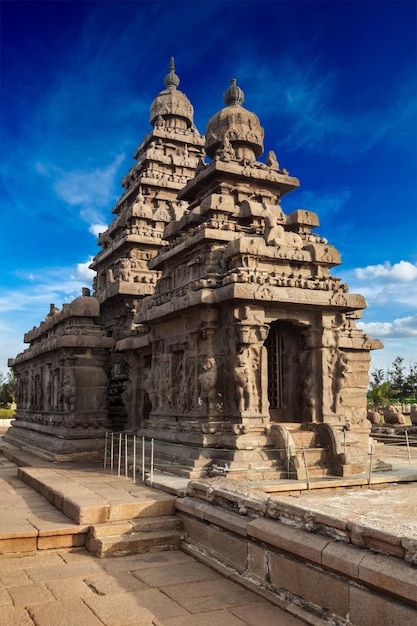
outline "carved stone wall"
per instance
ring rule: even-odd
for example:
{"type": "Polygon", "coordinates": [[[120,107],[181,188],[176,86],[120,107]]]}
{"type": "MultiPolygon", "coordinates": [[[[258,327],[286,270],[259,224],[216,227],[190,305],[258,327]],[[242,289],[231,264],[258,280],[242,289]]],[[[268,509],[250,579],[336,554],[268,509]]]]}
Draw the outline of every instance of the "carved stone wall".
{"type": "Polygon", "coordinates": [[[72,460],[97,458],[103,454],[103,439],[108,423],[107,399],[108,389],[108,378],[107,374],[109,351],[114,341],[107,337],[99,321],[99,302],[94,298],[84,295],[63,307],[61,312],[51,304],[51,311],[42,324],[25,335],[25,340],[31,346],[8,363],[13,367],[17,381],[17,409],[12,428],[6,434],[5,439],[17,445],[27,447],[46,458],[54,460],[72,460]]]}

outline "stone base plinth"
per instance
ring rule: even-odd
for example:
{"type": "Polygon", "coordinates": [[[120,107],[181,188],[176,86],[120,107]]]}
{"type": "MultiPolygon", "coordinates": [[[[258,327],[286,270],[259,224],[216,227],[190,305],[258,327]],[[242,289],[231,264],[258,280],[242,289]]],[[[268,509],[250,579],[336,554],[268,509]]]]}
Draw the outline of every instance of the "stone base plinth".
{"type": "Polygon", "coordinates": [[[259,433],[249,439],[246,434],[239,435],[223,431],[203,432],[185,432],[181,430],[146,428],[137,432],[138,438],[143,437],[154,440],[154,466],[156,471],[162,471],[189,478],[225,475],[241,480],[281,479],[285,477],[284,462],[280,453],[274,448],[272,440],[268,435],[259,433]]]}
{"type": "Polygon", "coordinates": [[[413,485],[404,497],[396,487],[379,491],[356,492],[355,500],[351,494],[306,495],[301,498],[277,497],[262,493],[246,484],[224,479],[193,481],[188,485],[188,497],[177,499],[176,506],[186,534],[182,549],[231,579],[278,604],[291,602],[292,607],[302,609],[304,621],[310,624],[354,624],[358,626],[381,623],[381,614],[385,623],[395,625],[415,623],[417,615],[417,574],[415,566],[416,548],[410,523],[414,515],[409,505],[413,495],[413,485]],[[396,507],[402,505],[405,521],[400,522],[396,507]],[[384,499],[388,507],[374,506],[384,499]],[[392,515],[393,505],[397,512],[392,515]]]}
{"type": "Polygon", "coordinates": [[[59,427],[51,427],[15,420],[4,436],[5,441],[48,461],[63,462],[98,461],[103,459],[105,446],[105,428],[95,429],[74,429],[59,427]]]}

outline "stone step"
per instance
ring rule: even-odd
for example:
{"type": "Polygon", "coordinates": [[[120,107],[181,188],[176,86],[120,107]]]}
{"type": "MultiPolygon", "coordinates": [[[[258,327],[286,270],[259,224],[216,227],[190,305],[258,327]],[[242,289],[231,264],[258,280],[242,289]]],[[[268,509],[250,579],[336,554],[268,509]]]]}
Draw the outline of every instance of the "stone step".
{"type": "MultiPolygon", "coordinates": [[[[322,448],[316,447],[318,448],[306,448],[304,449],[307,466],[312,466],[317,464],[326,463],[328,459],[328,451],[326,448],[322,448]]],[[[298,452],[301,458],[303,457],[303,451],[298,452]]]]}
{"type": "Polygon", "coordinates": [[[125,536],[137,532],[146,532],[179,530],[181,527],[181,521],[174,515],[167,515],[158,517],[135,519],[129,521],[125,521],[97,524],[91,527],[90,533],[92,537],[97,538],[121,536],[125,536]]]}
{"type": "Polygon", "coordinates": [[[317,437],[316,433],[312,431],[301,430],[290,432],[295,446],[298,447],[304,447],[306,448],[315,447],[317,443],[317,437]]]}
{"type": "Polygon", "coordinates": [[[40,493],[59,510],[77,524],[94,524],[121,521],[129,521],[135,518],[145,518],[172,515],[175,511],[175,496],[160,492],[147,486],[137,484],[125,479],[107,475],[101,471],[84,472],[72,470],[45,468],[18,468],[18,477],[27,484],[40,493]]]}
{"type": "Polygon", "coordinates": [[[101,558],[123,556],[133,554],[141,554],[151,552],[155,552],[178,549],[182,538],[182,533],[177,530],[169,530],[165,531],[143,532],[134,532],[130,534],[119,536],[93,537],[88,537],[86,544],[87,550],[97,557],[101,558]]]}

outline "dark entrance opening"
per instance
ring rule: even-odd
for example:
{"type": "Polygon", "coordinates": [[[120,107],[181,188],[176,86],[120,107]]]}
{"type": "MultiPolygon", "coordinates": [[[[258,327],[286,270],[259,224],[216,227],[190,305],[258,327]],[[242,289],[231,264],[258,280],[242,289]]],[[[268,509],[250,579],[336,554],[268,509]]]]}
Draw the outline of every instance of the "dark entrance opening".
{"type": "Polygon", "coordinates": [[[276,321],[271,324],[269,333],[265,343],[268,355],[268,398],[270,405],[270,415],[272,420],[282,422],[301,422],[305,420],[305,413],[303,385],[307,373],[304,371],[302,353],[304,344],[301,329],[288,322],[276,321]]]}

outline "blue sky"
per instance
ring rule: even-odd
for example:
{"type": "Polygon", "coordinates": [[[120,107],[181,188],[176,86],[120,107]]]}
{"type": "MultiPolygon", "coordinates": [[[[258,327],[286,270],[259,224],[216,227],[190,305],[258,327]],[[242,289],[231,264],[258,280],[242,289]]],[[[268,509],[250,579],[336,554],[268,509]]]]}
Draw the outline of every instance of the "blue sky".
{"type": "Polygon", "coordinates": [[[223,106],[222,95],[233,76],[245,92],[245,107],[257,113],[265,130],[265,151],[274,150],[282,167],[301,180],[301,187],[282,201],[285,213],[300,207],[317,212],[321,223],[317,231],[341,251],[343,264],[332,273],[342,277],[352,292],[365,295],[368,305],[359,326],[384,342],[386,349],[373,353],[373,367],[387,367],[398,354],[405,358],[406,365],[417,362],[417,105],[416,1],[220,1],[41,1],[33,2],[2,0],[1,9],[0,312],[0,371],[7,371],[7,359],[24,349],[23,334],[44,319],[52,302],[59,307],[81,294],[81,287],[92,285],[88,264],[97,251],[97,235],[112,218],[111,209],[121,193],[120,181],[132,164],[134,150],[149,130],[149,106],[161,88],[173,54],[182,89],[194,105],[196,126],[203,134],[208,119],[223,106]]]}

